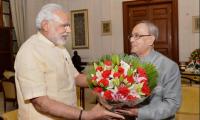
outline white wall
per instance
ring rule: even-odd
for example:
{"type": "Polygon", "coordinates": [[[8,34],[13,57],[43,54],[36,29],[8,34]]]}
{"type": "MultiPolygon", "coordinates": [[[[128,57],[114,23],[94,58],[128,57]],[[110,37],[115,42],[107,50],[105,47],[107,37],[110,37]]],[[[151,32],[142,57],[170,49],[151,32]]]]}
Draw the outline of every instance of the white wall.
{"type": "Polygon", "coordinates": [[[179,0],[178,8],[179,18],[179,60],[182,61],[188,61],[189,59],[190,53],[195,49],[200,47],[199,37],[199,33],[193,33],[192,30],[192,16],[199,16],[199,0],[179,0]]]}

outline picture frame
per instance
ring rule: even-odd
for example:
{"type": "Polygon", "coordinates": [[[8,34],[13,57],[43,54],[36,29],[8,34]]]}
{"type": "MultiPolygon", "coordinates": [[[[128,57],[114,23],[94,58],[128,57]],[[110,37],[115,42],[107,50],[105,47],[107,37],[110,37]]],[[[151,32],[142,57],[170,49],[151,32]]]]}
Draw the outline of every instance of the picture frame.
{"type": "Polygon", "coordinates": [[[10,16],[8,15],[3,15],[3,26],[6,27],[10,27],[10,16]]]}
{"type": "Polygon", "coordinates": [[[200,17],[198,16],[193,16],[192,19],[192,31],[195,33],[199,33],[200,31],[200,17]]]}
{"type": "Polygon", "coordinates": [[[72,49],[88,49],[89,47],[89,36],[88,19],[88,10],[86,9],[83,9],[79,10],[72,10],[71,13],[71,21],[72,37],[72,49]]]}
{"type": "Polygon", "coordinates": [[[2,9],[2,13],[3,23],[3,27],[11,27],[11,21],[12,23],[11,19],[10,6],[9,1],[7,0],[3,0],[1,4],[3,5],[1,5],[2,9]]]}
{"type": "Polygon", "coordinates": [[[101,21],[101,33],[103,36],[106,35],[111,35],[112,34],[112,30],[111,21],[109,20],[105,21],[101,21]]]}
{"type": "Polygon", "coordinates": [[[9,1],[2,1],[2,9],[3,7],[2,11],[3,9],[3,14],[10,14],[10,8],[9,1]]]}

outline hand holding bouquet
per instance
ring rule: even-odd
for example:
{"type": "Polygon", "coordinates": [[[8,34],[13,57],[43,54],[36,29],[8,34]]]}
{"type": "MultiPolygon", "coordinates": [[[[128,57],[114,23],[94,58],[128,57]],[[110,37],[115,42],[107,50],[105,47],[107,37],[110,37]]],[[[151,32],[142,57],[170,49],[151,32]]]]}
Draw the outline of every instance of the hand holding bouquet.
{"type": "Polygon", "coordinates": [[[104,105],[107,105],[115,107],[113,108],[128,107],[132,107],[140,103],[145,100],[148,96],[150,96],[152,91],[157,84],[157,78],[158,74],[156,69],[154,65],[153,64],[141,62],[137,57],[125,55],[105,55],[98,61],[94,63],[94,65],[90,71],[89,70],[88,79],[89,87],[96,93],[97,93],[100,98],[100,102],[104,105]]]}

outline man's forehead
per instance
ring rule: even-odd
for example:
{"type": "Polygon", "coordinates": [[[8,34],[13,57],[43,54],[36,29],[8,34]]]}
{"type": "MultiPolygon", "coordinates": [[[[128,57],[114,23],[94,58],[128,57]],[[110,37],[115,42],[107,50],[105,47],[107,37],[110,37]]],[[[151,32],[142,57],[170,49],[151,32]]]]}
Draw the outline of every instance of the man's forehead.
{"type": "Polygon", "coordinates": [[[67,14],[69,13],[63,10],[57,10],[53,12],[55,13],[53,14],[59,15],[57,16],[68,17],[69,14],[67,14]]]}
{"type": "Polygon", "coordinates": [[[141,23],[139,24],[138,24],[134,27],[133,32],[136,32],[141,33],[139,32],[144,33],[148,32],[148,28],[146,24],[142,23],[141,23]]]}
{"type": "Polygon", "coordinates": [[[57,18],[57,22],[62,22],[60,23],[67,22],[68,22],[69,18],[69,14],[66,12],[62,10],[58,10],[54,12],[54,14],[57,18]]]}

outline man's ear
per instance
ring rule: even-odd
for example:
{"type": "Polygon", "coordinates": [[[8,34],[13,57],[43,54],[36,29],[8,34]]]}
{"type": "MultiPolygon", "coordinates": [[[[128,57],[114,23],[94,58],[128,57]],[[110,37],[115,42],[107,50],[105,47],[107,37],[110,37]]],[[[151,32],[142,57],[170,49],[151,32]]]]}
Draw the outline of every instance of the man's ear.
{"type": "Polygon", "coordinates": [[[147,41],[147,45],[151,45],[149,46],[153,45],[153,44],[155,40],[155,36],[149,36],[149,39],[147,41]]]}
{"type": "Polygon", "coordinates": [[[49,27],[49,22],[47,20],[43,20],[41,23],[41,27],[45,32],[48,31],[49,27]]]}

